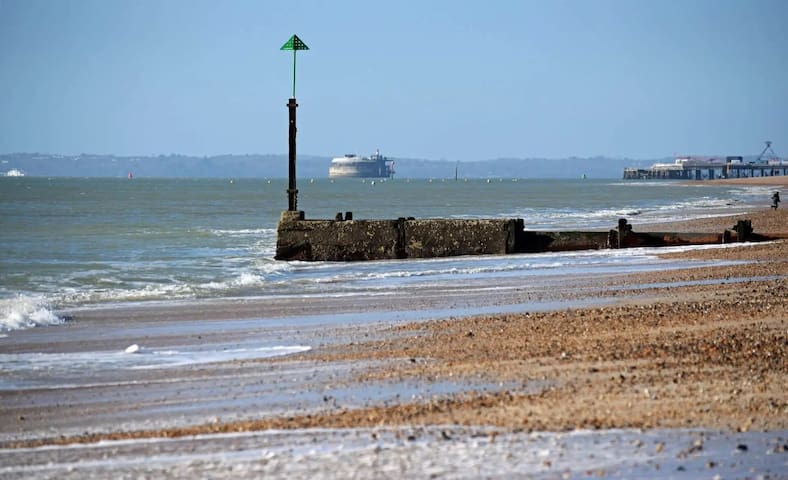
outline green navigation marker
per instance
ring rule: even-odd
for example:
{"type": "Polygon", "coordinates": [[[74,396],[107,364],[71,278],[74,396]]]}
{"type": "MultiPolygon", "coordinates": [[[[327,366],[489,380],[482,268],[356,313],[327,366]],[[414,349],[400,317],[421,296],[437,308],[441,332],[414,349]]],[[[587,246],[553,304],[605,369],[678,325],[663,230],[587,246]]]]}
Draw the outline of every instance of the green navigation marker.
{"type": "Polygon", "coordinates": [[[309,50],[309,48],[297,35],[293,35],[279,50],[293,50],[293,93],[288,103],[289,119],[288,185],[288,216],[303,219],[303,212],[299,212],[297,208],[296,167],[296,108],[298,107],[295,96],[296,68],[296,52],[299,50],[309,50]]]}
{"type": "Polygon", "coordinates": [[[295,98],[296,68],[296,51],[301,50],[309,50],[309,48],[297,35],[293,35],[279,50],[293,50],[293,93],[292,98],[295,98]]]}

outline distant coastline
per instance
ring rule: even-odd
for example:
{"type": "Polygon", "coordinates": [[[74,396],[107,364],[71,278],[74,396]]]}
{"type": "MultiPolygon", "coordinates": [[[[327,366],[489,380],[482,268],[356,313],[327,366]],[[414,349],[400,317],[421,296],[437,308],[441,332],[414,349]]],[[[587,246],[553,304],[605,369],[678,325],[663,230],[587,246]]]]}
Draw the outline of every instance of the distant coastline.
{"type": "MultiPolygon", "coordinates": [[[[89,154],[69,155],[37,153],[0,154],[0,172],[17,169],[32,177],[91,177],[126,178],[130,171],[138,178],[287,178],[287,154],[234,154],[207,156],[196,156],[175,154],[152,156],[120,156],[109,154],[89,154]]],[[[635,160],[624,158],[597,157],[541,158],[498,158],[459,162],[447,159],[433,160],[400,157],[393,154],[389,159],[397,161],[397,179],[418,178],[453,179],[456,173],[459,178],[528,179],[620,179],[622,169],[633,166],[639,168],[651,164],[652,160],[635,160]]],[[[331,157],[302,154],[298,156],[298,178],[327,178],[331,157]]],[[[753,184],[776,181],[769,177],[730,179],[729,183],[753,184]]]]}
{"type": "MultiPolygon", "coordinates": [[[[287,178],[288,158],[286,154],[234,154],[203,156],[175,154],[151,156],[124,156],[109,154],[87,154],[69,155],[42,153],[0,153],[0,170],[5,171],[15,167],[30,176],[65,177],[110,177],[125,178],[130,170],[136,178],[287,178]]],[[[433,160],[404,157],[395,153],[389,156],[389,160],[396,161],[398,179],[417,178],[453,179],[456,173],[460,178],[538,178],[615,179],[620,177],[621,170],[628,165],[645,165],[659,159],[637,161],[625,158],[596,157],[542,158],[495,158],[460,162],[450,159],[433,160]]],[[[298,154],[298,178],[327,178],[332,156],[298,154]]]]}

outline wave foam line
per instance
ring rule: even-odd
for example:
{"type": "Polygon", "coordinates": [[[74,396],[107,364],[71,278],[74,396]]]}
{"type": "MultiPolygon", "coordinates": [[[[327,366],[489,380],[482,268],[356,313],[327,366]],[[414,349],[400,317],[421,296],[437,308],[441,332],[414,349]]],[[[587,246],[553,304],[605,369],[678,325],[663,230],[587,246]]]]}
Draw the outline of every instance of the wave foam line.
{"type": "Polygon", "coordinates": [[[23,329],[46,325],[55,325],[64,323],[64,319],[58,316],[53,313],[49,304],[43,296],[32,296],[19,294],[15,297],[6,299],[0,299],[0,331],[6,331],[23,329]]]}

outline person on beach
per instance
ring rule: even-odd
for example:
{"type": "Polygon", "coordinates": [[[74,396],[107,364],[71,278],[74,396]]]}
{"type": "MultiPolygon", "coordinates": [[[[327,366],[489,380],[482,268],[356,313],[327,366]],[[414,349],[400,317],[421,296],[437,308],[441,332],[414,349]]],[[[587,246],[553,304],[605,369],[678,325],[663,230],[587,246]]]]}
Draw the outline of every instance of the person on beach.
{"type": "Polygon", "coordinates": [[[772,195],[772,200],[773,204],[772,205],[772,209],[777,209],[779,204],[781,200],[780,201],[779,190],[772,195]]]}

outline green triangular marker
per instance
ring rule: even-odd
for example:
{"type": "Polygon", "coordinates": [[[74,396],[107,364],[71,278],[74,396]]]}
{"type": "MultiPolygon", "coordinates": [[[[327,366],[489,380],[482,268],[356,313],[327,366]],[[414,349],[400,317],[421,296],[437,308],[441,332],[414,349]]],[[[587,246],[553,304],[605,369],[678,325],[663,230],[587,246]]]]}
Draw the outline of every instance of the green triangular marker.
{"type": "Polygon", "coordinates": [[[309,48],[297,35],[293,35],[279,50],[293,50],[293,94],[292,98],[295,98],[295,89],[296,67],[296,51],[301,50],[309,50],[309,48]]]}
{"type": "Polygon", "coordinates": [[[297,35],[293,35],[279,50],[309,50],[309,48],[297,35]]]}

